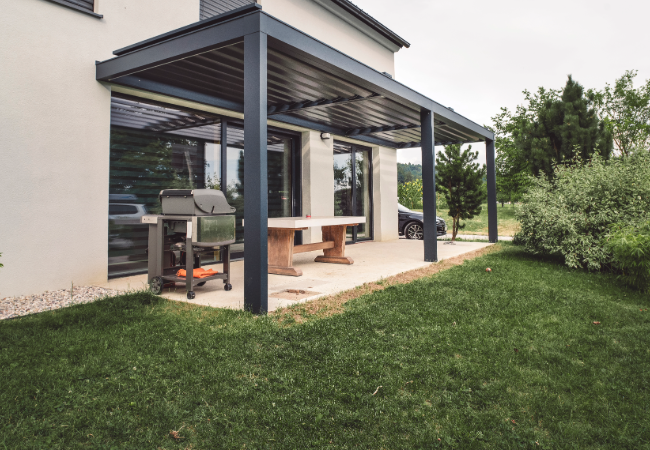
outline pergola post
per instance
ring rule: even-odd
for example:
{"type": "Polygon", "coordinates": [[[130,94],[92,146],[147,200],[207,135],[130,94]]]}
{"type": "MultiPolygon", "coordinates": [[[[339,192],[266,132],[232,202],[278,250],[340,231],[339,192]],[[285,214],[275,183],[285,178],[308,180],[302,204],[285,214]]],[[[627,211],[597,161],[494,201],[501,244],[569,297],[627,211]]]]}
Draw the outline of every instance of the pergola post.
{"type": "Polygon", "coordinates": [[[495,148],[494,141],[487,139],[486,144],[487,180],[488,200],[488,226],[489,242],[494,243],[498,241],[497,205],[496,186],[495,148]]]}
{"type": "Polygon", "coordinates": [[[435,169],[434,119],[434,115],[432,111],[421,109],[421,141],[422,163],[423,197],[424,233],[424,260],[428,262],[437,262],[437,239],[436,206],[435,169]]]}
{"type": "Polygon", "coordinates": [[[267,160],[267,34],[260,32],[255,32],[245,36],[244,41],[244,188],[244,209],[245,223],[244,232],[245,248],[244,271],[244,308],[256,314],[265,314],[268,310],[268,195],[267,160]]]}
{"type": "Polygon", "coordinates": [[[227,152],[228,130],[228,123],[226,119],[221,120],[221,132],[220,139],[221,143],[220,154],[221,165],[220,172],[220,184],[221,190],[227,197],[227,152]]]}

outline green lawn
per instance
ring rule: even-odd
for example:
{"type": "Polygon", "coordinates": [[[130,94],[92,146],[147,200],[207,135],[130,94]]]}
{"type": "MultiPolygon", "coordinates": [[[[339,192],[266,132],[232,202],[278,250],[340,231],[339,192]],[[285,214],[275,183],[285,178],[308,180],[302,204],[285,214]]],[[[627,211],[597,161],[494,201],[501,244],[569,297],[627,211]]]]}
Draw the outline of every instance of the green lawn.
{"type": "MultiPolygon", "coordinates": [[[[515,218],[515,205],[510,205],[506,204],[502,207],[500,203],[497,208],[498,228],[500,236],[513,236],[519,227],[519,223],[515,218]]],[[[461,225],[465,223],[465,228],[459,231],[459,234],[466,234],[487,235],[488,231],[487,204],[482,204],[483,208],[480,215],[470,220],[461,221],[461,225]]],[[[446,221],[448,228],[451,228],[452,219],[448,214],[448,210],[438,210],[437,215],[446,221]]],[[[422,211],[421,209],[416,211],[422,211]]]]}
{"type": "Polygon", "coordinates": [[[501,244],[502,250],[410,284],[393,286],[349,302],[343,314],[289,326],[280,324],[277,317],[253,317],[247,313],[198,307],[171,302],[141,293],[0,323],[0,448],[259,449],[347,448],[402,449],[456,448],[461,449],[577,448],[650,449],[650,298],[620,285],[613,276],[569,270],[556,261],[531,257],[510,244],[501,244]],[[170,430],[178,431],[181,441],[170,438],[170,430]]]}

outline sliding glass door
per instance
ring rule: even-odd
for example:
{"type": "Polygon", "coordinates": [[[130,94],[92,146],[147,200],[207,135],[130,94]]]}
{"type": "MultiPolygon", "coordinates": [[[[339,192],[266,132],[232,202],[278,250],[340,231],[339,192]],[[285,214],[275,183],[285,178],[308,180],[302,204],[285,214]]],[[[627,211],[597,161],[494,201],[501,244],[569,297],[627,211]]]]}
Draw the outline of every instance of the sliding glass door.
{"type": "MultiPolygon", "coordinates": [[[[300,191],[300,178],[293,176],[297,155],[295,149],[296,141],[295,137],[270,129],[267,133],[267,154],[268,214],[269,218],[280,217],[289,217],[300,215],[299,204],[295,199],[300,191]]],[[[226,183],[220,187],[226,196],[230,205],[236,207],[236,243],[232,248],[234,257],[242,257],[244,250],[244,228],[242,224],[245,212],[244,201],[245,196],[244,179],[244,132],[242,128],[228,124],[227,130],[226,173],[226,183]]]]}
{"type": "MultiPolygon", "coordinates": [[[[208,113],[126,96],[113,96],[111,106],[111,138],[109,192],[109,247],[108,264],[110,277],[123,276],[147,271],[148,226],[140,224],[141,216],[148,213],[160,214],[159,192],[164,189],[219,189],[224,191],[229,203],[236,208],[236,243],[232,249],[234,258],[243,256],[244,238],[242,221],[244,217],[244,136],[241,122],[226,119],[208,113]],[[227,145],[221,145],[225,138],[227,145]]],[[[268,132],[267,150],[268,168],[268,205],[269,217],[288,217],[300,214],[300,165],[296,136],[270,128],[268,132]]],[[[202,263],[215,262],[219,255],[202,256],[202,263]]]]}
{"type": "Polygon", "coordinates": [[[352,242],[363,240],[372,239],[372,175],[371,148],[335,141],[334,146],[334,210],[335,216],[366,216],[366,223],[353,227],[348,227],[348,240],[352,242]]]}

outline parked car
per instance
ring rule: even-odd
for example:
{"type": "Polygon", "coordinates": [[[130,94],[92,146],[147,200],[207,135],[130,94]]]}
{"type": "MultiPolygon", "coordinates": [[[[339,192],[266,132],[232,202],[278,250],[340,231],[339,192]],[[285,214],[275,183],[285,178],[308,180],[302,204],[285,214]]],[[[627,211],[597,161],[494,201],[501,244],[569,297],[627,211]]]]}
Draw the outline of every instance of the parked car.
{"type": "Polygon", "coordinates": [[[139,225],[141,217],[148,213],[146,206],[140,202],[137,196],[128,194],[111,194],[109,197],[109,220],[116,225],[139,225]]]}
{"type": "MultiPolygon", "coordinates": [[[[404,236],[408,239],[423,239],[424,236],[423,231],[423,213],[411,210],[398,203],[398,226],[399,234],[404,236]]],[[[437,231],[437,235],[440,236],[445,235],[447,231],[447,227],[445,222],[441,217],[436,217],[437,231]]]]}

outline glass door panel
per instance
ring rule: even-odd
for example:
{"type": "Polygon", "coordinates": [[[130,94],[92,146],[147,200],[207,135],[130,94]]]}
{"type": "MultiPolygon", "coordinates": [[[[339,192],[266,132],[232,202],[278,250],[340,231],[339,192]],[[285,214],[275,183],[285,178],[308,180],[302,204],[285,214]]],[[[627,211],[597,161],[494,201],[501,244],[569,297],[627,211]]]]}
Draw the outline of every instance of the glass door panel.
{"type": "MultiPolygon", "coordinates": [[[[292,204],[293,195],[292,188],[292,152],[293,142],[292,138],[279,135],[269,131],[267,140],[268,214],[269,218],[278,217],[293,217],[292,204]]],[[[236,243],[232,248],[235,257],[241,257],[244,250],[244,228],[241,223],[244,218],[244,138],[243,129],[229,126],[228,131],[227,164],[227,187],[226,196],[230,205],[236,208],[236,243]]]]}
{"type": "Polygon", "coordinates": [[[356,236],[358,240],[371,238],[369,231],[371,222],[371,196],[370,181],[371,177],[370,168],[370,152],[366,150],[362,150],[357,148],[354,153],[355,157],[356,188],[355,191],[355,216],[366,216],[366,224],[359,224],[356,228],[356,236]]]}
{"type": "MultiPolygon", "coordinates": [[[[334,151],[334,216],[353,216],[353,204],[352,187],[353,183],[352,176],[352,156],[351,147],[335,144],[334,151]]],[[[353,232],[352,228],[348,227],[347,232],[347,240],[353,240],[353,232]]]]}
{"type": "Polygon", "coordinates": [[[371,151],[367,148],[341,142],[334,142],[334,210],[335,216],[366,216],[366,223],[353,227],[347,227],[347,237],[349,241],[355,242],[359,240],[372,239],[372,200],[371,196],[372,186],[371,151]]]}

